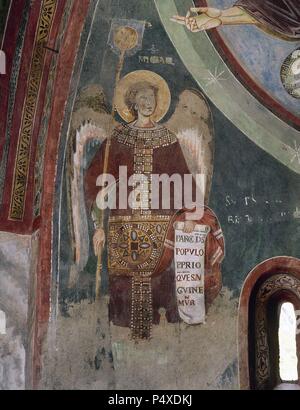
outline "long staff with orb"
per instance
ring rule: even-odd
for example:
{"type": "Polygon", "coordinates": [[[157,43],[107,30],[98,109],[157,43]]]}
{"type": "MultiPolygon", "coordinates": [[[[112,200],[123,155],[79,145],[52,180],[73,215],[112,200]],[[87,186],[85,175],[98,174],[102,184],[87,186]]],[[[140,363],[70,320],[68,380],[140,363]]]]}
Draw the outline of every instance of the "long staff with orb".
{"type": "MultiPolygon", "coordinates": [[[[116,73],[114,94],[112,104],[112,110],[111,115],[114,120],[116,110],[115,105],[115,91],[118,84],[120,80],[122,71],[124,65],[126,53],[130,50],[133,50],[138,44],[139,39],[139,35],[136,29],[132,27],[128,26],[120,26],[116,28],[113,34],[113,42],[114,46],[119,50],[120,54],[119,61],[117,67],[116,73]]],[[[103,243],[98,253],[97,269],[96,274],[96,299],[100,298],[101,288],[102,257],[103,250],[104,244],[103,243]]],[[[107,174],[109,156],[111,141],[111,135],[109,135],[107,139],[105,150],[104,161],[103,174],[107,174]]],[[[98,223],[100,228],[104,230],[104,218],[100,216],[98,223]]]]}

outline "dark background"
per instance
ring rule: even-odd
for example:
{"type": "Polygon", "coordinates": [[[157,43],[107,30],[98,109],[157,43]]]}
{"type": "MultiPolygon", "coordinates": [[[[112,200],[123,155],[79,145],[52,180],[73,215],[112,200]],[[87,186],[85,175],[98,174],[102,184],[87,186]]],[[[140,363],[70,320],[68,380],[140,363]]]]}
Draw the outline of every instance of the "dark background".
{"type": "Polygon", "coordinates": [[[6,20],[7,15],[10,3],[10,0],[0,0],[0,48],[1,46],[2,38],[4,31],[6,20]]]}

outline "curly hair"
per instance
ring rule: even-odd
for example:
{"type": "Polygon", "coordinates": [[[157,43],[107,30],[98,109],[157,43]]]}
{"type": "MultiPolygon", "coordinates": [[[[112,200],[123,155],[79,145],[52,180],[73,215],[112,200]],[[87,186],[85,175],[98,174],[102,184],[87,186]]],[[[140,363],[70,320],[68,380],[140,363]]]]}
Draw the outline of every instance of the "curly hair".
{"type": "Polygon", "coordinates": [[[150,83],[146,81],[136,83],[130,87],[129,88],[126,93],[124,98],[126,106],[134,117],[137,118],[137,112],[135,108],[136,101],[136,97],[139,92],[149,89],[152,89],[156,98],[158,94],[159,88],[150,83]]]}

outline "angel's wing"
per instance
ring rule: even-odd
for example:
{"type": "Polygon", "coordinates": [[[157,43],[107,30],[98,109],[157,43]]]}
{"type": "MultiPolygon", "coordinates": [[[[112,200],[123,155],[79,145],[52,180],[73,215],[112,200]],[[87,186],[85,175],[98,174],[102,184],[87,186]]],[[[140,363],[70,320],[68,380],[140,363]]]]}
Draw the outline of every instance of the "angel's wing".
{"type": "MultiPolygon", "coordinates": [[[[95,152],[95,148],[99,147],[104,140],[109,136],[108,130],[104,128],[89,122],[85,122],[76,132],[76,147],[73,158],[73,171],[71,181],[71,190],[72,212],[74,234],[75,256],[75,263],[80,271],[83,269],[87,262],[89,255],[89,244],[88,223],[86,211],[84,192],[84,186],[83,182],[84,178],[84,171],[88,165],[87,154],[91,149],[95,152]]],[[[111,118],[103,118],[104,123],[107,123],[111,118]]]]}
{"type": "Polygon", "coordinates": [[[208,104],[204,96],[197,91],[191,90],[186,90],[181,93],[174,113],[166,125],[170,130],[176,134],[181,146],[182,150],[191,173],[194,175],[199,174],[205,174],[206,178],[205,195],[205,204],[208,204],[209,197],[213,172],[214,144],[214,133],[212,115],[208,104]]]}
{"type": "Polygon", "coordinates": [[[87,167],[104,140],[110,136],[115,125],[115,122],[110,114],[108,114],[106,109],[100,109],[90,103],[91,99],[86,98],[81,98],[81,102],[73,114],[71,131],[73,135],[69,151],[68,184],[69,200],[71,234],[73,240],[74,258],[70,273],[70,278],[69,285],[72,286],[76,281],[79,273],[83,270],[87,263],[89,256],[90,242],[88,224],[88,219],[85,202],[84,189],[84,172],[87,167]]]}

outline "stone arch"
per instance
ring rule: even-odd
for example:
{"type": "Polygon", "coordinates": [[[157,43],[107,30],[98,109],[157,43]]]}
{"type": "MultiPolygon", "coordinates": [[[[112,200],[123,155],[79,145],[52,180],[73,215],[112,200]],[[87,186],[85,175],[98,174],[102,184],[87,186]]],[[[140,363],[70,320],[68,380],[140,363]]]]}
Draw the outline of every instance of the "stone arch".
{"type": "Polygon", "coordinates": [[[41,210],[40,217],[33,227],[39,239],[39,252],[37,260],[37,267],[34,278],[35,300],[32,314],[33,320],[30,326],[29,333],[30,357],[27,364],[27,386],[34,389],[38,389],[42,374],[42,358],[43,344],[47,334],[51,311],[51,298],[55,299],[54,291],[56,278],[53,278],[53,262],[52,258],[53,238],[55,234],[54,214],[56,205],[55,200],[55,195],[62,173],[60,168],[63,163],[61,159],[62,151],[61,146],[64,135],[63,123],[67,120],[66,105],[69,99],[74,97],[76,86],[74,82],[74,72],[76,63],[80,64],[81,53],[79,49],[82,34],[90,6],[90,0],[84,0],[73,3],[67,23],[67,26],[58,55],[56,67],[48,129],[46,134],[42,186],[41,210]]]}
{"type": "MultiPolygon", "coordinates": [[[[280,383],[278,362],[279,354],[278,337],[270,337],[270,335],[278,334],[280,307],[286,301],[293,303],[295,310],[299,310],[300,306],[300,260],[292,257],[275,257],[261,263],[250,272],[245,281],[241,294],[239,306],[238,330],[239,375],[240,389],[266,389],[275,388],[277,383],[280,383]]],[[[300,355],[300,338],[297,334],[297,351],[300,355]]]]}

